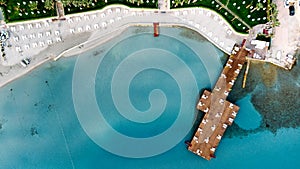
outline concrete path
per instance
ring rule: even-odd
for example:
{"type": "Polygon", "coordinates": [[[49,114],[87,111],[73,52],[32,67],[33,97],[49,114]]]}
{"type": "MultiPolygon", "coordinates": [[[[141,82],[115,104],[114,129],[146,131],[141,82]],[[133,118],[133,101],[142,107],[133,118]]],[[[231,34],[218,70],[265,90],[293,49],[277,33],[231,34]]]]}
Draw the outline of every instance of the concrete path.
{"type": "Polygon", "coordinates": [[[289,16],[289,9],[284,7],[284,2],[280,0],[275,0],[275,2],[279,11],[278,15],[279,23],[280,21],[280,26],[275,28],[275,36],[272,40],[272,46],[271,51],[275,59],[275,55],[279,52],[283,53],[282,54],[282,56],[286,56],[288,54],[294,54],[295,50],[299,49],[300,45],[300,7],[298,3],[295,4],[295,15],[293,16],[289,16]]]}
{"type": "Polygon", "coordinates": [[[274,28],[275,35],[272,39],[271,46],[269,53],[270,54],[266,56],[266,60],[272,63],[285,68],[291,67],[291,64],[289,64],[293,62],[289,59],[288,55],[295,55],[296,51],[300,48],[300,7],[298,3],[295,3],[295,15],[293,16],[289,16],[289,9],[284,7],[284,2],[280,0],[274,0],[274,2],[277,6],[278,11],[278,17],[277,17],[280,23],[280,26],[274,28]]]}

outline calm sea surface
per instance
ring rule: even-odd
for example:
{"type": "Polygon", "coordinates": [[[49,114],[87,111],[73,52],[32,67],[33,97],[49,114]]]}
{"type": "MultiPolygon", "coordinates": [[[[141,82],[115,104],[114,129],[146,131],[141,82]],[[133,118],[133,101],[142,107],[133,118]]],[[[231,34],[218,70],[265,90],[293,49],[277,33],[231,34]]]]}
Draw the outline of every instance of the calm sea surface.
{"type": "MultiPolygon", "coordinates": [[[[278,130],[276,134],[263,130],[246,135],[242,134],[223,138],[216,152],[216,159],[207,161],[187,151],[184,141],[190,139],[199,123],[202,113],[195,110],[195,105],[202,89],[206,88],[211,89],[217,79],[222,67],[221,59],[224,54],[200,36],[189,30],[178,28],[161,28],[161,37],[153,38],[151,28],[140,28],[134,27],[128,29],[120,36],[107,43],[80,55],[45,64],[23,77],[0,89],[0,169],[34,169],[68,169],[76,168],[81,169],[92,168],[107,169],[111,168],[122,169],[158,169],[182,169],[191,168],[204,169],[208,168],[217,169],[286,168],[297,168],[300,164],[299,156],[300,146],[300,129],[284,128],[278,130]]],[[[248,131],[260,128],[262,117],[254,107],[251,102],[252,93],[248,93],[245,97],[236,102],[241,108],[235,122],[241,129],[248,131]]]]}

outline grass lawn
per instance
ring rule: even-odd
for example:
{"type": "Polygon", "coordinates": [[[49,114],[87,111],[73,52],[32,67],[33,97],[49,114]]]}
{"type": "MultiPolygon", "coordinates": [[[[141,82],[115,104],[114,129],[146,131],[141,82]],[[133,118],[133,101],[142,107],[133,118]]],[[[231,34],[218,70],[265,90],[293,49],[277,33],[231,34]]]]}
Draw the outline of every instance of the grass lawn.
{"type": "Polygon", "coordinates": [[[24,20],[38,18],[53,16],[57,15],[55,10],[49,10],[45,9],[44,5],[45,4],[40,1],[32,1],[12,0],[7,0],[6,3],[1,5],[1,6],[3,10],[6,21],[9,22],[21,20],[24,20]]]}
{"type": "Polygon", "coordinates": [[[267,22],[267,0],[211,0],[198,0],[193,3],[193,0],[173,0],[172,4],[171,4],[173,8],[188,7],[205,7],[216,11],[224,17],[224,19],[228,21],[236,31],[241,33],[245,33],[252,27],[258,24],[262,24],[267,22]],[[222,7],[223,4],[226,7],[222,7]]]}
{"type": "MultiPolygon", "coordinates": [[[[35,0],[37,1],[31,0],[0,0],[0,7],[2,7],[6,21],[7,22],[12,22],[16,21],[27,20],[46,17],[56,16],[56,13],[54,0],[35,0]]],[[[103,0],[84,0],[78,1],[64,0],[60,0],[64,3],[65,9],[65,14],[69,14],[87,11],[101,9],[106,6],[112,4],[121,4],[126,5],[131,7],[150,8],[157,8],[157,0],[153,1],[153,0],[138,0],[107,0],[107,3],[103,0]],[[139,6],[138,4],[139,1],[139,6]]]]}

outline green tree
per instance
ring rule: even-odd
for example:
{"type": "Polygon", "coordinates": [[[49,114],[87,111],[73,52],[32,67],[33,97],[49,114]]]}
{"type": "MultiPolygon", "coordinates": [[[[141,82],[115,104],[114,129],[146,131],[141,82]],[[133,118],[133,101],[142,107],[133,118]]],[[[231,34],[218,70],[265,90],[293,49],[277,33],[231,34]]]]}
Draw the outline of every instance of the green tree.
{"type": "Polygon", "coordinates": [[[45,9],[50,10],[54,9],[54,4],[53,0],[46,0],[44,6],[45,9]]]}
{"type": "Polygon", "coordinates": [[[0,5],[2,6],[6,6],[6,0],[0,0],[0,5]]]}
{"type": "Polygon", "coordinates": [[[138,4],[143,4],[145,2],[142,0],[137,0],[137,4],[140,5],[138,4]]]}
{"type": "Polygon", "coordinates": [[[250,11],[250,13],[254,12],[255,10],[259,10],[263,8],[264,8],[263,4],[259,2],[260,3],[257,3],[255,8],[250,11]]]}
{"type": "Polygon", "coordinates": [[[251,5],[252,7],[253,2],[252,0],[250,4],[246,6],[247,10],[251,5]]]}
{"type": "Polygon", "coordinates": [[[273,27],[279,26],[280,24],[279,20],[277,18],[278,14],[278,10],[276,4],[271,3],[273,4],[271,4],[271,9],[270,20],[272,23],[273,27]]]}
{"type": "Polygon", "coordinates": [[[174,7],[177,7],[180,3],[181,5],[181,0],[174,0],[174,5],[175,3],[174,7]]]}
{"type": "Polygon", "coordinates": [[[137,0],[128,0],[126,1],[134,4],[136,1],[137,0]]]}
{"type": "Polygon", "coordinates": [[[69,0],[62,0],[61,2],[63,3],[64,7],[71,5],[73,3],[69,0]]]}
{"type": "Polygon", "coordinates": [[[34,1],[34,2],[28,4],[29,7],[31,11],[37,10],[38,9],[38,5],[37,2],[34,1]]]}

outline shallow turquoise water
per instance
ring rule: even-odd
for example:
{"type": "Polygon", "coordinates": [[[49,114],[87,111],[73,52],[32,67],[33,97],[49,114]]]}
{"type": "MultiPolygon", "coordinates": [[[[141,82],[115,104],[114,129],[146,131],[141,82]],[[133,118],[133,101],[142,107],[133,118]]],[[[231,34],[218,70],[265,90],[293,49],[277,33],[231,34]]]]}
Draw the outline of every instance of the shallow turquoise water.
{"type": "Polygon", "coordinates": [[[262,118],[260,114],[256,110],[254,106],[252,105],[251,100],[251,95],[249,94],[243,98],[236,103],[240,108],[239,112],[239,116],[236,117],[235,122],[237,125],[243,129],[247,130],[251,130],[256,129],[259,127],[260,127],[262,118]]]}
{"type": "MultiPolygon", "coordinates": [[[[104,46],[98,49],[104,51],[101,56],[96,57],[92,55],[93,51],[78,57],[63,59],[54,63],[48,63],[16,81],[0,89],[0,122],[2,126],[0,130],[0,168],[29,168],[53,168],[57,169],[74,168],[178,168],[231,168],[294,168],[299,165],[298,154],[300,150],[300,129],[280,129],[276,135],[266,131],[241,137],[224,138],[216,152],[217,158],[209,162],[187,151],[183,140],[189,140],[193,133],[191,127],[199,124],[194,122],[198,112],[194,109],[198,90],[211,87],[210,81],[216,80],[217,76],[212,77],[207,67],[205,60],[214,60],[203,50],[197,51],[194,47],[186,48],[182,47],[171,50],[165,50],[175,45],[186,44],[195,45],[200,49],[211,49],[207,43],[185,39],[177,34],[177,40],[166,34],[155,41],[173,41],[168,43],[162,43],[157,46],[151,46],[151,35],[141,34],[131,37],[121,37],[126,44],[131,44],[126,40],[139,39],[140,45],[132,46],[127,46],[128,54],[123,53],[124,57],[118,57],[120,51],[104,46]],[[83,94],[87,93],[89,97],[77,98],[88,103],[92,102],[89,88],[94,90],[97,105],[101,112],[104,120],[116,131],[138,142],[142,139],[157,136],[172,127],[176,120],[185,119],[167,138],[179,139],[170,149],[151,157],[139,158],[129,158],[116,155],[105,150],[98,144],[109,143],[130,152],[139,153],[155,151],[166,148],[172,140],[165,139],[158,142],[153,141],[149,146],[134,145],[132,141],[116,140],[108,127],[103,124],[101,129],[97,127],[98,117],[89,116],[93,108],[92,104],[86,104],[87,108],[74,105],[76,93],[83,94]],[[92,73],[77,74],[81,65],[86,72],[94,66],[98,68],[92,73]],[[152,52],[145,51],[140,53],[144,38],[150,38],[143,46],[152,52]],[[156,55],[159,49],[164,49],[163,53],[165,60],[156,55]],[[133,106],[123,105],[127,96],[133,106]],[[128,112],[119,112],[117,106],[131,110],[128,112]],[[73,82],[76,78],[82,81],[77,87],[73,82]],[[126,81],[130,81],[129,88],[123,93],[119,93],[126,89],[126,81]],[[156,114],[155,108],[162,109],[161,114],[156,114]],[[82,126],[86,119],[90,126],[82,126]],[[99,134],[98,138],[93,139],[89,137],[99,134]],[[143,117],[139,115],[145,112],[149,113],[143,117]],[[112,94],[112,89],[116,89],[117,93],[112,94]],[[196,81],[194,87],[193,77],[196,81]],[[176,137],[183,134],[182,138],[176,137]],[[182,71],[187,74],[181,75],[182,71]],[[186,104],[180,105],[181,101],[186,104]],[[165,46],[163,44],[174,44],[165,46]],[[111,101],[115,99],[119,102],[111,101]]],[[[257,127],[246,120],[256,112],[250,102],[250,95],[236,103],[241,106],[240,119],[238,125],[248,128],[257,127]]],[[[215,49],[207,53],[221,57],[222,53],[215,49]]],[[[161,33],[173,31],[175,35],[180,29],[163,29],[161,33]]],[[[113,43],[116,48],[123,43],[113,43]]],[[[258,118],[254,118],[253,123],[257,124],[258,118]]],[[[218,64],[214,70],[220,72],[218,64]]]]}

